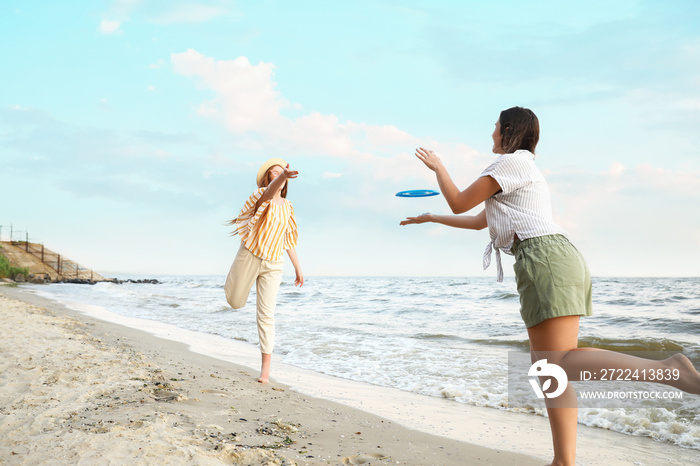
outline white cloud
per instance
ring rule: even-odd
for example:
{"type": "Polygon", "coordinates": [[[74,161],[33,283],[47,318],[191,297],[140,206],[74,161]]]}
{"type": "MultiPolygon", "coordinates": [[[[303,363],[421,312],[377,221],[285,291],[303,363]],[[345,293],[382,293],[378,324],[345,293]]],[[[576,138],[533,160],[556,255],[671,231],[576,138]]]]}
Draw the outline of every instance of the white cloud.
{"type": "Polygon", "coordinates": [[[218,120],[241,139],[243,135],[249,137],[246,142],[248,148],[255,147],[255,140],[268,148],[308,156],[334,156],[354,166],[361,165],[364,178],[397,182],[405,178],[434,179],[433,175],[406,151],[411,151],[421,143],[456,156],[453,165],[458,169],[469,167],[474,173],[474,161],[479,158],[477,152],[465,146],[447,146],[423,140],[407,133],[392,125],[375,126],[349,121],[342,121],[336,116],[312,111],[293,119],[283,115],[286,110],[303,108],[296,104],[292,104],[278,91],[274,76],[275,66],[271,63],[261,62],[253,64],[244,56],[231,60],[217,60],[190,49],[185,52],[170,55],[175,73],[196,79],[199,87],[214,91],[214,98],[201,104],[197,110],[199,115],[218,120]]]}
{"type": "Polygon", "coordinates": [[[398,145],[416,145],[418,141],[416,138],[392,125],[376,126],[360,125],[364,127],[367,133],[367,139],[371,144],[382,145],[389,145],[393,146],[398,145]]]}
{"type": "Polygon", "coordinates": [[[634,185],[643,188],[652,188],[664,194],[672,194],[679,197],[685,197],[691,199],[696,199],[700,198],[700,194],[697,187],[700,186],[700,172],[694,171],[674,171],[658,167],[653,167],[647,164],[641,164],[635,168],[635,172],[634,185]]]}
{"type": "Polygon", "coordinates": [[[324,172],[321,178],[325,180],[328,179],[336,179],[341,177],[343,175],[339,173],[328,172],[324,172]]]}
{"type": "Polygon", "coordinates": [[[129,15],[137,6],[141,0],[113,0],[106,12],[102,15],[104,19],[100,23],[98,28],[101,33],[111,35],[116,34],[120,34],[124,31],[121,28],[124,23],[129,20],[129,15]]]}
{"type": "Polygon", "coordinates": [[[341,123],[335,115],[324,115],[317,112],[313,112],[308,115],[300,117],[292,121],[284,119],[281,126],[278,130],[292,142],[298,146],[313,153],[331,155],[343,158],[360,155],[359,151],[354,142],[352,130],[348,125],[341,123]]]}
{"type": "MultiPolygon", "coordinates": [[[[663,215],[669,215],[675,212],[681,218],[686,205],[700,201],[700,192],[696,189],[700,184],[700,171],[677,171],[641,164],[631,169],[626,169],[622,164],[614,162],[608,171],[596,175],[589,173],[555,173],[549,176],[553,200],[558,206],[555,218],[566,229],[572,231],[600,230],[603,226],[596,219],[607,215],[613,220],[604,228],[625,231],[630,229],[644,230],[634,226],[649,217],[657,204],[663,204],[663,215]],[[630,213],[648,209],[643,219],[630,213]]],[[[654,228],[665,229],[665,225],[660,223],[654,228]]]]}
{"type": "Polygon", "coordinates": [[[607,176],[616,177],[620,177],[625,171],[625,166],[622,164],[618,162],[613,162],[607,172],[603,172],[600,174],[607,176]]]}
{"type": "Polygon", "coordinates": [[[149,85],[148,84],[147,89],[152,92],[155,91],[155,87],[153,85],[149,85]]]}
{"type": "Polygon", "coordinates": [[[99,26],[99,30],[101,33],[110,35],[114,34],[118,34],[122,32],[120,28],[121,26],[121,22],[117,20],[102,20],[99,26]]]}
{"type": "Polygon", "coordinates": [[[193,2],[187,3],[179,2],[175,3],[167,2],[160,3],[146,2],[139,0],[113,0],[107,10],[103,15],[104,19],[99,23],[98,30],[105,35],[123,34],[122,25],[130,19],[130,15],[138,8],[143,9],[142,13],[149,22],[164,25],[183,23],[195,23],[208,21],[231,12],[229,8],[193,2]]]}
{"type": "Polygon", "coordinates": [[[203,55],[192,49],[183,53],[172,54],[171,58],[175,72],[185,76],[194,76],[199,78],[201,87],[214,90],[216,94],[215,99],[202,104],[198,111],[200,115],[222,119],[228,128],[235,132],[264,131],[267,125],[272,124],[277,128],[281,122],[280,110],[288,105],[275,88],[276,84],[273,80],[274,66],[270,63],[261,62],[253,66],[246,57],[239,57],[234,60],[218,61],[203,55]]]}
{"type": "Polygon", "coordinates": [[[197,3],[186,3],[175,5],[169,10],[155,14],[152,18],[153,22],[160,24],[191,23],[207,21],[228,13],[227,9],[219,7],[197,3]]]}

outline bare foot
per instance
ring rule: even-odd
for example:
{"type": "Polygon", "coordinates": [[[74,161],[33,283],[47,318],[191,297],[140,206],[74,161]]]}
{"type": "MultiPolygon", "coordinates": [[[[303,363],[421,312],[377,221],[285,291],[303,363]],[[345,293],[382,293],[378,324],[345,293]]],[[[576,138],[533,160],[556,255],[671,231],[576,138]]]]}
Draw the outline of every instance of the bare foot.
{"type": "Polygon", "coordinates": [[[268,364],[266,368],[264,364],[263,366],[260,375],[257,381],[262,384],[266,384],[269,383],[269,378],[270,368],[268,364]]]}
{"type": "Polygon", "coordinates": [[[269,383],[270,370],[271,364],[271,354],[261,353],[261,371],[258,380],[259,383],[265,384],[269,383]]]}
{"type": "Polygon", "coordinates": [[[551,463],[550,463],[545,466],[566,466],[567,463],[556,461],[558,460],[553,459],[551,463]]]}
{"type": "Polygon", "coordinates": [[[700,394],[700,375],[691,362],[685,355],[678,353],[664,361],[670,369],[678,369],[680,377],[676,380],[670,380],[667,384],[689,393],[696,394],[700,394]]]}

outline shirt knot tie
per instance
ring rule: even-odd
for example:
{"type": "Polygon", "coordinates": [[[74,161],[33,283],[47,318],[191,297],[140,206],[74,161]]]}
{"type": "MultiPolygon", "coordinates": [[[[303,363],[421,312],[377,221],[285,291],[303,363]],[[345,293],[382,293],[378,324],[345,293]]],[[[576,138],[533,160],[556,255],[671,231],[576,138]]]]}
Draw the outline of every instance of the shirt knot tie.
{"type": "Polygon", "coordinates": [[[490,241],[487,245],[483,257],[483,269],[486,270],[490,266],[491,262],[491,255],[493,250],[495,250],[496,261],[497,269],[497,282],[503,282],[504,275],[502,267],[501,257],[499,248],[495,246],[493,241],[490,241]]]}

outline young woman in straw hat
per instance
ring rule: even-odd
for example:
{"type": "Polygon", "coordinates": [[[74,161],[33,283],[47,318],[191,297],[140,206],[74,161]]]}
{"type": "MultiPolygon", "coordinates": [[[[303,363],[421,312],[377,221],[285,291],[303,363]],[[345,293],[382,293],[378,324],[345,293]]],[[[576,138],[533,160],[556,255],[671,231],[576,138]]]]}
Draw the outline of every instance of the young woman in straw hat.
{"type": "Polygon", "coordinates": [[[259,383],[269,383],[271,359],[275,339],[274,314],[278,290],[282,279],[283,263],[283,251],[286,251],[295,269],[295,285],[302,286],[304,279],[295,248],[298,240],[297,226],[292,203],[286,199],[289,179],[297,178],[298,172],[290,170],[287,162],[280,158],[272,158],[264,163],[259,169],[256,180],[258,188],[246,201],[239,215],[228,223],[236,227],[232,235],[238,234],[241,239],[240,248],[228,274],[225,284],[225,293],[228,302],[234,310],[244,307],[252,286],[256,283],[257,307],[256,315],[262,362],[259,383]]]}

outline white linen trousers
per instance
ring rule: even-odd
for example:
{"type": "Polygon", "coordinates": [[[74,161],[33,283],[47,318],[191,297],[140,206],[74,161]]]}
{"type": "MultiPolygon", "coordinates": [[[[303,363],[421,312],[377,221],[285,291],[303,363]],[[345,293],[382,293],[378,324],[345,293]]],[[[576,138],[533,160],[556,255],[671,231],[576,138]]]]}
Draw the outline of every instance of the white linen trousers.
{"type": "Polygon", "coordinates": [[[275,323],[274,314],[279,287],[282,279],[283,269],[283,261],[274,261],[262,259],[252,254],[242,243],[227,276],[225,284],[225,292],[227,301],[232,308],[239,309],[244,307],[254,282],[256,286],[256,318],[261,352],[265,354],[271,354],[274,348],[275,332],[275,323]]]}

